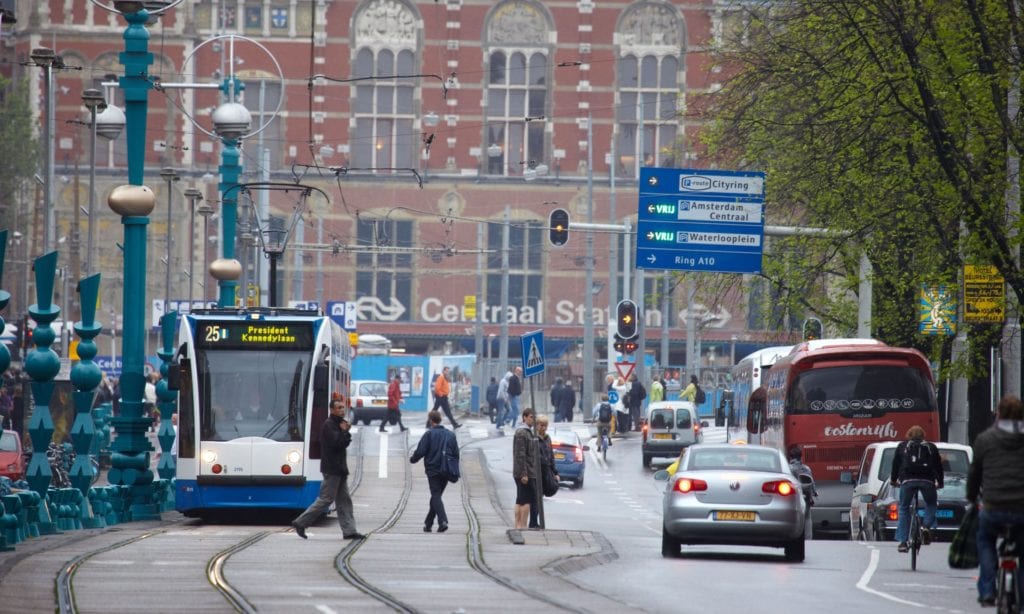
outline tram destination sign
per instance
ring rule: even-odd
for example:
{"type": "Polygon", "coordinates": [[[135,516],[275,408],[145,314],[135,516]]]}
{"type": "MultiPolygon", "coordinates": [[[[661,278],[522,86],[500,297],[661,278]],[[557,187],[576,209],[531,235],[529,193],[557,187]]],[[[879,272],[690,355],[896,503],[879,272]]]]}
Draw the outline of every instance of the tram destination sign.
{"type": "Polygon", "coordinates": [[[313,346],[313,325],[312,321],[304,322],[257,321],[211,321],[201,320],[196,323],[196,344],[199,349],[234,350],[259,349],[274,350],[310,350],[313,346]]]}
{"type": "Polygon", "coordinates": [[[741,273],[760,273],[763,253],[765,176],[764,172],[680,169],[646,167],[641,169],[639,190],[636,263],[638,268],[741,273]]]}

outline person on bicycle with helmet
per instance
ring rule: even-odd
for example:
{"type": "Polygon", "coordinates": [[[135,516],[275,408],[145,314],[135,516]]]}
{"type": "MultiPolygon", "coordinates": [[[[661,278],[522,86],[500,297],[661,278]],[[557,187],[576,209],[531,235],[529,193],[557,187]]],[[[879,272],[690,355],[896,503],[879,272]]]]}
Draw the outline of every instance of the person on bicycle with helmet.
{"type": "MultiPolygon", "coordinates": [[[[995,605],[997,556],[996,539],[1005,527],[1014,527],[1018,546],[1024,538],[1024,473],[1021,469],[1024,465],[1024,403],[1016,396],[1008,395],[1002,398],[997,407],[996,422],[976,437],[973,445],[974,455],[968,474],[966,496],[970,502],[977,504],[980,495],[983,503],[979,509],[977,539],[979,570],[977,585],[980,604],[989,606],[995,605]]],[[[1019,582],[1024,582],[1024,567],[1018,570],[1019,582]]]]}
{"type": "Polygon", "coordinates": [[[923,545],[931,544],[931,530],[936,528],[937,489],[941,489],[944,484],[944,474],[940,455],[935,445],[924,440],[925,432],[921,426],[915,425],[908,429],[905,440],[898,445],[893,461],[890,478],[892,485],[899,488],[899,501],[896,537],[899,552],[903,553],[909,551],[908,542],[911,503],[919,492],[925,501],[924,526],[921,533],[923,545]]]}

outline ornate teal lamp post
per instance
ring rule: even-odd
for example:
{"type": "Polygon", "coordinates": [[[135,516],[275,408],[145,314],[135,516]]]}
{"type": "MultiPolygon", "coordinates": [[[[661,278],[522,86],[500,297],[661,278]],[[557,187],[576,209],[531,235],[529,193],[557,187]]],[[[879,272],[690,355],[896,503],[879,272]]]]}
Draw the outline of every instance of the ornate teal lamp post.
{"type": "Polygon", "coordinates": [[[182,0],[114,0],[112,10],[97,0],[92,0],[97,6],[120,13],[129,24],[124,33],[125,49],[119,57],[126,70],[119,81],[125,97],[126,132],[129,185],[118,186],[108,197],[109,207],[121,217],[124,228],[123,341],[123,366],[121,378],[121,415],[110,422],[118,434],[112,445],[112,467],[108,474],[110,483],[129,487],[131,520],[159,519],[159,512],[154,502],[153,473],[150,469],[150,453],[153,449],[146,435],[150,421],[143,416],[145,308],[148,216],[155,206],[155,195],[143,182],[145,166],[148,92],[153,86],[148,75],[148,67],[153,63],[153,55],[148,52],[149,33],[145,26],[151,14],[159,14],[179,4],[182,0]]]}
{"type": "Polygon", "coordinates": [[[52,303],[58,253],[50,252],[36,259],[34,265],[36,284],[37,303],[28,307],[29,314],[37,325],[32,337],[36,347],[25,358],[25,370],[32,379],[33,410],[28,429],[33,449],[27,473],[27,480],[31,489],[40,496],[39,515],[39,534],[50,534],[58,532],[49,515],[48,508],[45,502],[52,474],[46,455],[54,430],[49,404],[54,387],[53,380],[60,368],[59,356],[50,347],[55,339],[55,333],[50,324],[60,315],[60,309],[52,303]]]}
{"type": "Polygon", "coordinates": [[[77,457],[70,471],[72,485],[82,493],[81,518],[83,528],[94,528],[106,526],[102,516],[95,516],[90,512],[88,496],[92,481],[92,469],[90,454],[95,433],[92,406],[96,389],[102,378],[102,371],[92,359],[98,351],[94,339],[103,329],[94,319],[101,275],[97,274],[81,280],[78,287],[82,320],[75,323],[74,328],[80,339],[78,349],[79,361],[71,370],[71,381],[76,390],[73,394],[76,414],[70,433],[77,457]]]}
{"type": "MultiPolygon", "coordinates": [[[[158,431],[158,440],[160,444],[162,453],[158,465],[158,475],[165,480],[170,480],[176,476],[176,461],[170,454],[173,442],[176,435],[172,422],[172,417],[176,410],[177,391],[168,389],[168,374],[174,355],[174,338],[178,316],[178,312],[173,311],[165,314],[161,317],[161,327],[162,345],[157,354],[162,360],[161,369],[162,378],[156,387],[156,392],[161,419],[158,431]]],[[[174,493],[173,489],[168,488],[165,492],[174,493]]]]}
{"type": "Polygon", "coordinates": [[[219,168],[221,181],[218,187],[222,195],[222,257],[214,262],[210,272],[238,268],[238,275],[219,276],[214,273],[219,282],[219,307],[233,307],[236,303],[236,293],[241,267],[235,257],[235,229],[237,222],[237,189],[233,189],[238,183],[241,172],[239,142],[241,137],[249,131],[251,120],[251,114],[242,104],[230,102],[221,105],[213,112],[214,129],[223,142],[222,163],[219,168]]]}

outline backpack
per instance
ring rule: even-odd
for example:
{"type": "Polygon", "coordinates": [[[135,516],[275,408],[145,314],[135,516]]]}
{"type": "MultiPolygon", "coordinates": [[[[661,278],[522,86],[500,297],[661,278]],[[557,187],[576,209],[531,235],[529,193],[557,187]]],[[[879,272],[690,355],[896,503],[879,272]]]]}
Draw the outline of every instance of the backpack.
{"type": "Polygon", "coordinates": [[[695,396],[695,404],[702,404],[706,402],[706,394],[704,390],[698,385],[700,384],[695,384],[696,391],[695,396]]]}
{"type": "Polygon", "coordinates": [[[929,446],[926,442],[917,440],[910,440],[907,444],[904,458],[906,467],[910,472],[917,473],[927,473],[933,471],[930,465],[931,457],[929,446]]]}
{"type": "Polygon", "coordinates": [[[598,414],[598,422],[610,422],[612,418],[612,409],[609,403],[602,403],[599,407],[598,414]]]}

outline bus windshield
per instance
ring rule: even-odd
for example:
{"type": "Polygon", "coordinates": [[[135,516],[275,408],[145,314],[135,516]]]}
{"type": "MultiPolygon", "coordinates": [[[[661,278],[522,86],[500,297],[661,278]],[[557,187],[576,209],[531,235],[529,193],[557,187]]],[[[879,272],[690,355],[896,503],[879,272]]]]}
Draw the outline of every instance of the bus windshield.
{"type": "Polygon", "coordinates": [[[800,372],[790,388],[787,403],[787,414],[813,414],[830,413],[878,415],[891,412],[931,411],[935,406],[932,387],[928,379],[918,370],[909,366],[871,364],[828,367],[818,367],[800,372]]]}
{"type": "Polygon", "coordinates": [[[197,350],[200,428],[201,438],[207,441],[226,441],[243,437],[256,437],[279,441],[300,441],[305,420],[306,395],[311,357],[311,351],[255,350],[197,350]]]}

